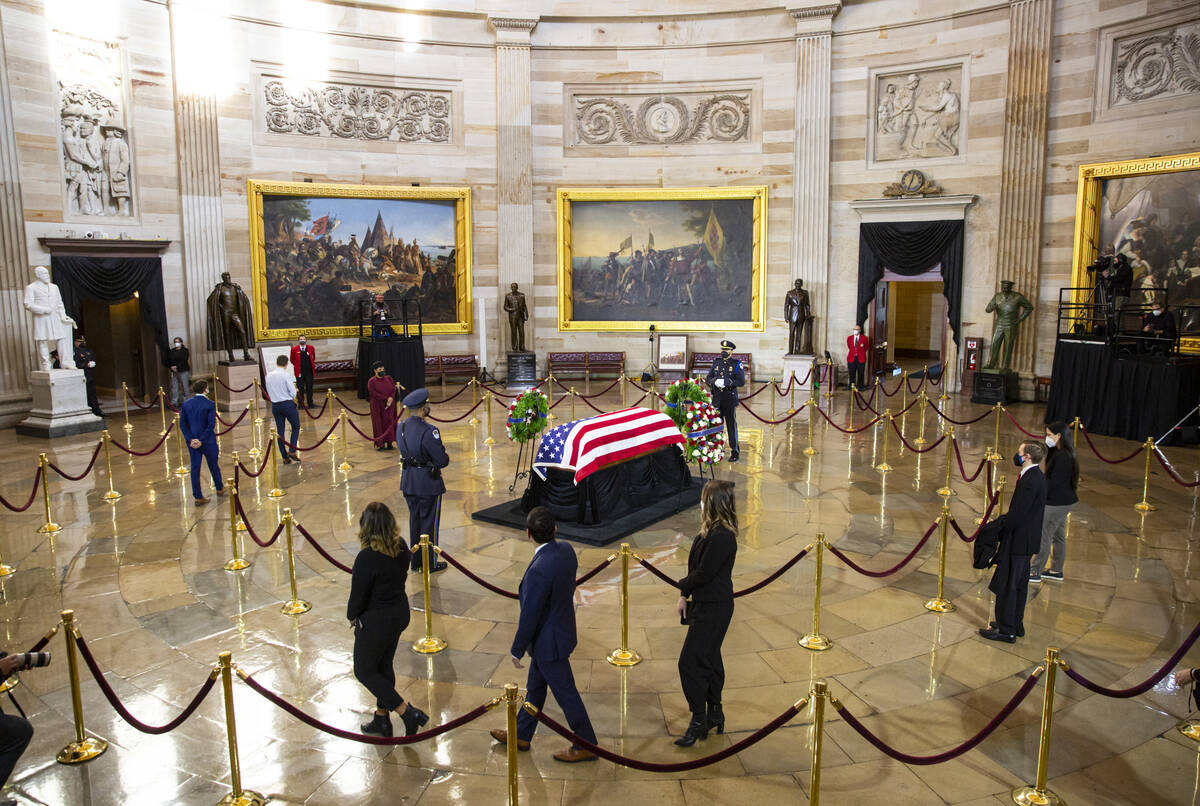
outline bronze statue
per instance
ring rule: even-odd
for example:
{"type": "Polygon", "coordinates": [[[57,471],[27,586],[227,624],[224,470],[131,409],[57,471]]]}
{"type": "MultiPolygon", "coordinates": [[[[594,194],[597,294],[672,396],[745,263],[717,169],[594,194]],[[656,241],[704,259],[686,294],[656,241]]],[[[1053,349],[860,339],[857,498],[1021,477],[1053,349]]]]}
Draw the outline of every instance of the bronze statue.
{"type": "Polygon", "coordinates": [[[1013,281],[1003,280],[1001,284],[1001,291],[996,293],[984,310],[988,313],[995,313],[995,317],[991,348],[985,370],[1011,371],[1011,359],[1019,324],[1031,314],[1034,308],[1031,302],[1019,292],[1013,291],[1013,281]]]}
{"type": "Polygon", "coordinates": [[[221,279],[207,299],[207,346],[209,350],[226,350],[229,364],[234,362],[233,351],[235,347],[243,351],[243,360],[251,361],[247,348],[255,346],[252,311],[249,300],[238,284],[232,283],[230,272],[223,272],[221,279]]]}
{"type": "Polygon", "coordinates": [[[812,338],[812,326],[813,322],[809,294],[803,287],[803,281],[797,278],[793,289],[788,291],[785,298],[784,317],[789,327],[788,355],[813,355],[812,338]]]}
{"type": "Polygon", "coordinates": [[[510,330],[510,344],[513,351],[518,352],[525,352],[524,324],[528,318],[525,295],[519,291],[517,283],[512,283],[510,292],[504,298],[503,309],[507,312],[510,330]]]}

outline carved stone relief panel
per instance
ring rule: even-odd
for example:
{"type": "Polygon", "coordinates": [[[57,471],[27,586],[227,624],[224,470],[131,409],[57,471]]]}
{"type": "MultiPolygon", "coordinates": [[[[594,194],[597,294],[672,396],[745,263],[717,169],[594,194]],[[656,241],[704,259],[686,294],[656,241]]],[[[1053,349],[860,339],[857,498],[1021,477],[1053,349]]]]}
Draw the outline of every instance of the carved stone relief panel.
{"type": "Polygon", "coordinates": [[[119,43],[100,41],[56,30],[52,33],[53,61],[59,96],[60,133],[64,171],[65,212],[70,217],[133,217],[133,167],[127,122],[123,56],[119,43]]]}
{"type": "Polygon", "coordinates": [[[686,146],[691,150],[752,145],[760,139],[757,111],[761,93],[758,82],[696,82],[679,84],[594,84],[566,85],[565,94],[564,148],[569,151],[613,148],[686,146]]]}
{"type": "Polygon", "coordinates": [[[926,160],[958,161],[963,158],[967,140],[967,67],[964,61],[946,63],[899,66],[871,70],[869,75],[870,105],[867,116],[868,128],[868,162],[873,165],[903,161],[926,160]]]}
{"type": "Polygon", "coordinates": [[[1173,26],[1146,33],[1132,34],[1114,39],[1111,51],[1112,69],[1109,91],[1109,106],[1113,107],[1154,99],[1191,94],[1200,95],[1200,20],[1187,25],[1173,26]]]}

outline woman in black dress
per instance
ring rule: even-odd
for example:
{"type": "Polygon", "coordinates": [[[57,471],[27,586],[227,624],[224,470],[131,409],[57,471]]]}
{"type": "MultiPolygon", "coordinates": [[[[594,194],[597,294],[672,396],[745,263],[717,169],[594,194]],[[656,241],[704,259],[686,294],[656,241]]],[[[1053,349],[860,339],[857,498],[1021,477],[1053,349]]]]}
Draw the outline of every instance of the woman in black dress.
{"type": "Polygon", "coordinates": [[[738,525],[732,483],[712,479],[702,489],[701,508],[702,526],[689,551],[688,574],[678,582],[681,594],[677,606],[681,619],[688,627],[678,664],[683,691],[691,712],[691,721],[686,731],[674,744],[686,747],[707,736],[710,729],[723,734],[725,721],[721,705],[725,677],[721,652],[721,646],[733,613],[732,572],[736,554],[738,525]]]}
{"type": "Polygon", "coordinates": [[[374,502],[367,505],[360,518],[360,550],[354,562],[347,613],[355,632],[353,655],[354,675],[376,698],[377,706],[373,720],[361,726],[362,732],[371,735],[392,736],[391,712],[396,712],[403,722],[406,735],[411,735],[428,722],[428,715],[402,698],[395,688],[394,657],[401,634],[411,620],[405,585],[409,563],[408,552],[400,535],[394,516],[384,503],[374,502]]]}

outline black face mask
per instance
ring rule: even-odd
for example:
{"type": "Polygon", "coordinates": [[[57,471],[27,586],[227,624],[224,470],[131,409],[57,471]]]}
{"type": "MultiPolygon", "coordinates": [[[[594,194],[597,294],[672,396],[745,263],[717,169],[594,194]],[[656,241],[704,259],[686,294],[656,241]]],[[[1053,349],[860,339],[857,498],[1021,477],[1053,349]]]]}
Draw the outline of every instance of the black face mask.
{"type": "Polygon", "coordinates": [[[1013,464],[1019,468],[1023,466],[1022,458],[1019,452],[1013,456],[1013,464]]]}

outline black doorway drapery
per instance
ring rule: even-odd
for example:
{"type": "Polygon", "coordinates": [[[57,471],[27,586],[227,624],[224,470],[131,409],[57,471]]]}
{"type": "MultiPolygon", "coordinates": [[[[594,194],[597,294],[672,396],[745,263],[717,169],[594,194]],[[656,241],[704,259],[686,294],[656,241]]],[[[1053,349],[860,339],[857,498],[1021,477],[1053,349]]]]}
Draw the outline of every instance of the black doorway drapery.
{"type": "Polygon", "coordinates": [[[52,279],[59,287],[67,315],[78,320],[83,299],[90,298],[112,305],[131,299],[137,291],[142,318],[153,328],[156,342],[164,356],[168,352],[169,344],[160,257],[98,257],[71,255],[56,255],[51,258],[52,279]]]}
{"type": "Polygon", "coordinates": [[[904,276],[915,276],[925,273],[940,263],[944,295],[948,304],[948,317],[954,341],[958,346],[961,320],[961,305],[964,221],[960,220],[933,221],[860,224],[858,283],[856,322],[861,323],[867,319],[870,305],[874,298],[876,285],[882,277],[885,269],[904,276]]]}

